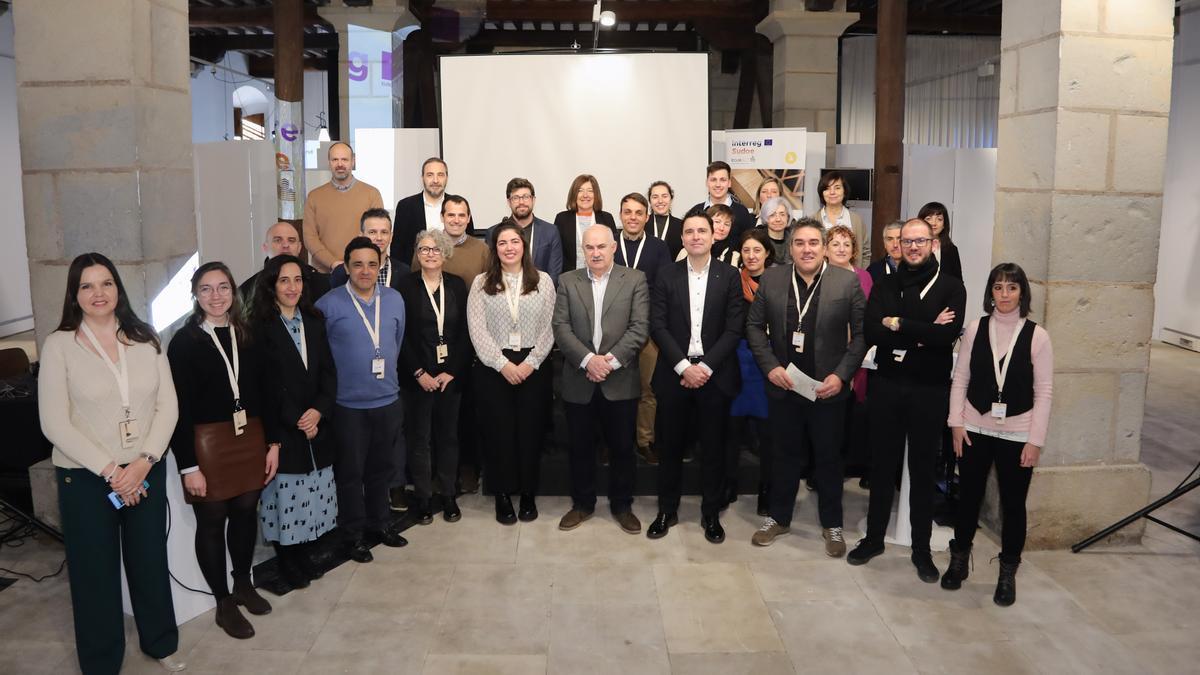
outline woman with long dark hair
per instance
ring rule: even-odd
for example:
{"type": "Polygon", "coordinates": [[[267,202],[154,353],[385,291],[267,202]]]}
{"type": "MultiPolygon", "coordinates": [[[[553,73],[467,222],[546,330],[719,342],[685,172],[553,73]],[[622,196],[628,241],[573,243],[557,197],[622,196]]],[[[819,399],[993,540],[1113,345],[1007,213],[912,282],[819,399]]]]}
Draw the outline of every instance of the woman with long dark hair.
{"type": "Polygon", "coordinates": [[[1001,263],[990,272],[984,304],[985,316],[971,323],[964,332],[952,382],[948,423],[951,428],[954,453],[959,458],[960,499],[955,518],[955,537],[950,543],[951,562],[940,583],[946,590],[957,590],[968,576],[969,559],[989,472],[995,464],[1002,519],[998,580],[993,600],[997,605],[1006,606],[1015,603],[1015,579],[1026,537],[1026,499],[1034,468],[1038,464],[1048,428],[1053,388],[1053,353],[1047,330],[1028,319],[1031,303],[1029,282],[1023,268],[1013,263],[1001,263]]]}
{"type": "Polygon", "coordinates": [[[337,449],[332,427],[337,382],[336,371],[326,334],[323,314],[312,305],[304,286],[304,264],[294,256],[285,254],[269,259],[259,277],[249,308],[249,328],[265,360],[264,367],[279,393],[263,402],[275,405],[280,426],[278,472],[263,490],[259,515],[264,538],[275,546],[281,574],[292,588],[303,588],[324,574],[313,562],[311,544],[336,525],[337,508],[336,489],[332,467],[337,449]]]}
{"type": "Polygon", "coordinates": [[[265,359],[244,321],[233,275],[222,262],[201,264],[190,281],[194,300],[193,312],[168,346],[168,357],[177,387],[179,418],[171,444],[178,460],[186,500],[192,504],[196,520],[196,555],[203,575],[217,601],[216,622],[229,636],[243,640],[254,636],[254,629],[237,607],[242,604],[253,615],[269,614],[272,606],[254,590],[250,573],[257,528],[257,509],[261,489],[273,479],[278,465],[280,442],[277,403],[273,400],[275,388],[270,382],[265,359]],[[234,581],[232,594],[229,589],[225,562],[227,543],[234,581]]]}
{"type": "Polygon", "coordinates": [[[114,264],[100,253],[85,253],[70,264],[60,323],[42,345],[38,392],[42,432],[52,443],[70,584],[78,662],[83,673],[118,673],[122,666],[125,644],[120,571],[123,559],[141,650],[174,673],[186,666],[174,657],[179,645],[171,593],[165,535],[167,516],[165,470],[161,462],[177,419],[177,405],[171,373],[155,331],[135,314],[114,264]]]}
{"type": "Polygon", "coordinates": [[[550,368],[544,363],[553,345],[552,318],[556,296],[550,276],[534,268],[522,227],[509,219],[494,227],[490,243],[491,253],[488,270],[473,281],[467,300],[467,325],[479,361],[474,378],[484,422],[490,448],[485,462],[487,483],[495,498],[496,521],[506,525],[535,520],[538,515],[535,499],[539,485],[541,455],[551,394],[550,368]],[[521,494],[519,515],[512,509],[511,494],[521,494]]]}
{"type": "Polygon", "coordinates": [[[959,251],[950,236],[950,219],[947,208],[940,202],[929,202],[920,209],[917,217],[930,225],[934,236],[933,253],[939,262],[940,271],[961,280],[963,275],[959,251]]]}

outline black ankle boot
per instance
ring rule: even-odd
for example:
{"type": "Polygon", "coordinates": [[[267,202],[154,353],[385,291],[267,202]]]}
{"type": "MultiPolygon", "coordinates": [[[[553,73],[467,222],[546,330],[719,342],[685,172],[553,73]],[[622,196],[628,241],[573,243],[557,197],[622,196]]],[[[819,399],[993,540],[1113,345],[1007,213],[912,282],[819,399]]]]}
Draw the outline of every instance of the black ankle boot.
{"type": "Polygon", "coordinates": [[[311,541],[298,545],[297,561],[298,565],[310,581],[323,578],[323,571],[321,567],[314,558],[318,548],[315,541],[311,541]]]}
{"type": "Polygon", "coordinates": [[[237,600],[232,596],[227,596],[217,601],[215,617],[216,624],[220,627],[231,637],[237,639],[251,639],[255,634],[253,627],[239,610],[237,600]]]}
{"type": "Polygon", "coordinates": [[[967,545],[960,549],[954,540],[950,541],[950,564],[941,579],[941,588],[948,590],[956,590],[960,588],[963,581],[969,577],[969,565],[971,545],[967,545]]]}
{"type": "Polygon", "coordinates": [[[999,571],[998,580],[993,600],[996,605],[1003,606],[1011,606],[1015,601],[1016,590],[1015,589],[1015,575],[1020,563],[1019,559],[1015,562],[1005,562],[1002,558],[999,562],[999,571]]]}
{"type": "Polygon", "coordinates": [[[268,601],[258,594],[251,581],[250,575],[235,577],[231,596],[235,599],[237,604],[246,607],[247,611],[253,615],[262,615],[269,614],[272,608],[268,601]]]}
{"type": "Polygon", "coordinates": [[[506,494],[497,494],[495,497],[495,502],[496,520],[503,525],[511,525],[517,523],[517,516],[514,510],[511,498],[506,494]]]}
{"type": "Polygon", "coordinates": [[[299,565],[298,558],[302,555],[298,545],[287,546],[275,542],[274,546],[279,574],[292,589],[302,589],[310,586],[310,580],[299,565]]]}

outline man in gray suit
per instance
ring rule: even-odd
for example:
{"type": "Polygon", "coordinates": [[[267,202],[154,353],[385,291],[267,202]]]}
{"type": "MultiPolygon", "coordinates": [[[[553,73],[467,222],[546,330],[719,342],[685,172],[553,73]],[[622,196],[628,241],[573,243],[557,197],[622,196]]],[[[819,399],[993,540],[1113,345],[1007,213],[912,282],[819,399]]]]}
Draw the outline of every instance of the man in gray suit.
{"type": "Polygon", "coordinates": [[[767,375],[768,412],[774,441],[769,514],[751,542],[764,547],[789,531],[803,465],[811,446],[818,497],[818,509],[827,556],[840,557],[847,551],[843,537],[841,436],[844,427],[845,399],[850,393],[851,378],[861,365],[866,349],[862,326],[866,302],[856,274],[826,263],[824,230],[819,222],[805,217],[790,229],[788,238],[792,264],[766,270],[747,316],[746,339],[761,370],[767,375]],[[792,388],[804,389],[803,382],[811,383],[803,396],[792,388]]]}
{"type": "Polygon", "coordinates": [[[573,506],[558,524],[561,530],[573,530],[593,515],[596,501],[596,431],[602,431],[610,453],[608,498],[614,518],[626,533],[638,534],[642,526],[631,511],[635,465],[634,442],[637,405],[640,397],[639,354],[649,336],[649,294],[645,275],[639,270],[614,265],[616,243],[611,231],[606,225],[595,225],[585,229],[582,240],[587,267],[566,272],[560,275],[552,324],[556,343],[564,356],[561,390],[570,437],[570,465],[573,506]]]}

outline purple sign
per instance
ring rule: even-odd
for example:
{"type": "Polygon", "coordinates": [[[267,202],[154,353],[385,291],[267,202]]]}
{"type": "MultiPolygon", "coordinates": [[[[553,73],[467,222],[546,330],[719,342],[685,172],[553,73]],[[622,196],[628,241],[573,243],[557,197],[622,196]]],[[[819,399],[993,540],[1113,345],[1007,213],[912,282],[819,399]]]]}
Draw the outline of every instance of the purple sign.
{"type": "Polygon", "coordinates": [[[299,133],[298,128],[292,124],[285,124],[280,129],[280,134],[285,141],[292,142],[298,139],[299,133]]]}

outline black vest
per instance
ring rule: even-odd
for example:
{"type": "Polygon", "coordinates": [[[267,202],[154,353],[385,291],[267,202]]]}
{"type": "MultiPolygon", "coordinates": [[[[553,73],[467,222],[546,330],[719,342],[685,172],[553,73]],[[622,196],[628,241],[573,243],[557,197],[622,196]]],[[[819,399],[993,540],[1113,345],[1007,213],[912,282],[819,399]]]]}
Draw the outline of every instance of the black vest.
{"type": "Polygon", "coordinates": [[[1001,360],[1002,367],[1005,359],[1013,359],[1006,375],[1004,392],[1001,398],[996,382],[989,336],[989,324],[991,317],[982,317],[979,322],[970,356],[970,380],[967,392],[967,399],[975,410],[985,416],[990,415],[992,402],[1000,401],[1006,404],[1006,417],[1012,417],[1031,410],[1033,406],[1033,367],[1031,355],[1032,338],[1036,325],[1032,320],[1026,319],[1011,353],[1001,360]]]}

